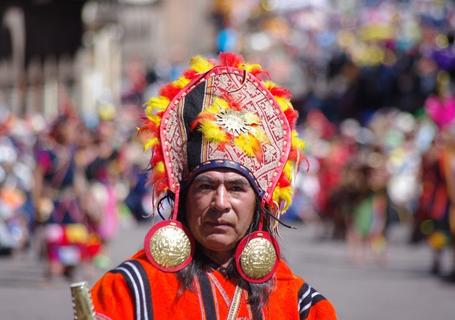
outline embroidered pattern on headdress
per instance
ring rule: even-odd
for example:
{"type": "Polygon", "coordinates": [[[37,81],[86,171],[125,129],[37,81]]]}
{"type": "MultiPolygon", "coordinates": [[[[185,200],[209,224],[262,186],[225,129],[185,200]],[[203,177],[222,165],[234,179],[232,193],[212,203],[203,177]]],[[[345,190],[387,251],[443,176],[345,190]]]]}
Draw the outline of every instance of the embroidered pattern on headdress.
{"type": "Polygon", "coordinates": [[[151,98],[146,104],[144,124],[139,130],[146,135],[145,149],[152,149],[151,165],[152,171],[150,178],[156,200],[160,198],[169,190],[175,192],[188,169],[185,164],[186,152],[181,146],[186,145],[186,132],[180,123],[184,96],[193,90],[198,79],[208,74],[206,84],[206,96],[202,110],[191,124],[191,130],[196,130],[202,133],[204,139],[201,157],[201,161],[227,157],[242,164],[252,172],[264,190],[264,203],[268,205],[276,216],[285,212],[291,203],[293,191],[292,184],[298,165],[302,159],[303,141],[299,139],[295,129],[297,114],[290,102],[290,92],[270,81],[260,80],[267,74],[258,64],[246,64],[241,57],[231,53],[221,53],[217,62],[198,56],[191,59],[190,66],[179,79],[161,88],[159,96],[151,98]],[[272,163],[278,159],[282,170],[270,170],[270,174],[266,174],[264,163],[272,163]],[[244,85],[237,91],[229,91],[230,86],[238,86],[238,82],[244,85]],[[268,104],[276,107],[261,108],[261,104],[268,104]],[[219,72],[209,73],[217,67],[222,67],[219,72]],[[281,141],[280,134],[289,136],[281,141]],[[209,78],[213,73],[218,77],[209,78]],[[291,145],[285,144],[288,139],[291,145]]]}

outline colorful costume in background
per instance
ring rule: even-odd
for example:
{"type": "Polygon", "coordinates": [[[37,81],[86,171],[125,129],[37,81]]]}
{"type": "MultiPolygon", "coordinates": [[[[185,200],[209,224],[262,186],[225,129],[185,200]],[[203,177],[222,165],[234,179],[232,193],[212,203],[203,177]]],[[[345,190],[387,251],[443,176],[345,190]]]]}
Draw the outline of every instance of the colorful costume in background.
{"type": "Polygon", "coordinates": [[[45,222],[45,250],[48,261],[59,263],[64,266],[73,266],[77,265],[84,260],[89,260],[97,253],[100,247],[99,239],[89,230],[85,216],[81,209],[75,188],[76,165],[74,159],[75,150],[73,146],[63,146],[51,145],[37,150],[37,164],[43,173],[43,196],[48,198],[49,204],[49,215],[45,222]]]}
{"type": "Polygon", "coordinates": [[[451,234],[450,221],[455,219],[455,217],[451,217],[451,211],[453,211],[454,205],[450,199],[448,179],[455,176],[452,169],[450,169],[450,163],[454,158],[449,150],[442,148],[433,148],[422,158],[422,191],[419,200],[419,204],[416,216],[417,229],[414,236],[416,241],[422,236],[426,236],[431,247],[436,250],[440,250],[449,245],[451,241],[451,234]],[[422,235],[418,234],[420,231],[422,235]]]}
{"type": "Polygon", "coordinates": [[[433,251],[433,263],[431,273],[438,274],[441,270],[442,251],[445,247],[451,248],[453,262],[447,280],[455,283],[455,98],[449,85],[449,78],[442,77],[439,85],[440,96],[430,96],[425,103],[425,108],[428,115],[438,127],[438,136],[434,142],[434,146],[427,151],[422,160],[422,191],[419,201],[419,206],[416,216],[416,226],[420,228],[414,232],[414,241],[420,237],[419,231],[425,236],[433,251]]]}
{"type": "Polygon", "coordinates": [[[295,126],[297,115],[289,100],[290,92],[263,78],[268,75],[258,64],[246,64],[241,57],[228,53],[220,53],[219,62],[207,60],[199,56],[192,59],[190,68],[177,80],[161,89],[159,97],[152,98],[147,104],[146,119],[141,131],[148,136],[146,148],[152,148],[151,181],[157,202],[164,197],[171,197],[174,206],[170,218],[154,225],[145,238],[143,251],[103,277],[92,290],[96,310],[103,316],[114,319],[227,319],[248,319],[252,318],[244,289],[213,267],[206,269],[193,280],[197,293],[187,289],[179,296],[179,284],[176,273],[189,265],[195,254],[195,241],[182,223],[185,212],[181,212],[181,199],[195,176],[209,170],[228,169],[239,173],[248,180],[260,201],[258,229],[246,234],[237,245],[234,258],[236,271],[246,282],[255,284],[271,281],[275,284],[267,304],[262,309],[262,319],[336,319],[334,309],[328,301],[292,273],[280,258],[280,251],[274,236],[280,215],[286,211],[291,203],[293,192],[292,183],[302,157],[303,142],[298,138],[295,126]],[[117,309],[110,308],[110,298],[114,298],[121,307],[117,309]],[[267,210],[273,217],[264,215],[267,210]]]}

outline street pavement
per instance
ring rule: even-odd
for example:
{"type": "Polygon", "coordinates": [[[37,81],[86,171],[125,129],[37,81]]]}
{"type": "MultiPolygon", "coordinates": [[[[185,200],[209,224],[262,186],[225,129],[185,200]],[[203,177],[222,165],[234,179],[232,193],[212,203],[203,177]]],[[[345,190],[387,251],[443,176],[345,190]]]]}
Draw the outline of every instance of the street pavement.
{"type": "MultiPolygon", "coordinates": [[[[386,262],[379,265],[371,261],[360,264],[353,264],[348,257],[345,243],[326,240],[318,240],[318,229],[313,226],[297,225],[297,230],[286,230],[282,228],[280,241],[283,254],[296,273],[302,276],[307,282],[332,301],[337,310],[340,320],[377,320],[381,319],[398,320],[455,320],[455,285],[449,285],[434,277],[427,273],[431,255],[426,246],[410,246],[406,244],[407,232],[406,228],[402,227],[392,229],[386,262]]],[[[46,280],[43,276],[43,269],[32,252],[27,252],[8,259],[0,258],[0,319],[5,320],[13,319],[17,320],[72,319],[72,312],[69,283],[62,279],[46,280]]],[[[110,248],[112,268],[141,247],[143,238],[147,230],[146,226],[134,227],[130,225],[122,229],[110,248]]],[[[76,280],[88,280],[90,285],[102,274],[102,270],[85,270],[76,275],[76,280]]],[[[445,255],[444,266],[448,268],[450,257],[445,255]]]]}

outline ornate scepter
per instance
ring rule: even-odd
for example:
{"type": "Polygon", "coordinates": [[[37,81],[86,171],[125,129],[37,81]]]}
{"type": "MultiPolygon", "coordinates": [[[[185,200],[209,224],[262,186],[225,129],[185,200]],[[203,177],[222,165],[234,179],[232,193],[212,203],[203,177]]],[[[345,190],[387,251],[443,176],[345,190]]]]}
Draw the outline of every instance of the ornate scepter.
{"type": "Polygon", "coordinates": [[[92,299],[89,290],[87,282],[79,282],[70,285],[73,307],[74,320],[95,320],[95,314],[92,299]]]}

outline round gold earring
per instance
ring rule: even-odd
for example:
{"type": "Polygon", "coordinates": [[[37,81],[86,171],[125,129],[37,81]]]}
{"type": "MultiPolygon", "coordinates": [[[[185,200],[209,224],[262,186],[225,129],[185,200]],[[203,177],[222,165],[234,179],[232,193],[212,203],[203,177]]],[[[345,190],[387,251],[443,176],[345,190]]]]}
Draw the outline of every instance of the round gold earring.
{"type": "Polygon", "coordinates": [[[270,279],[273,275],[280,259],[280,254],[278,245],[276,241],[268,232],[262,231],[255,231],[242,239],[237,247],[235,255],[235,260],[238,272],[247,281],[254,283],[261,283],[270,279]]]}
{"type": "Polygon", "coordinates": [[[168,272],[175,272],[180,270],[187,266],[191,262],[194,252],[194,241],[184,226],[178,220],[167,220],[155,224],[148,232],[144,240],[144,250],[149,261],[160,270],[168,272]]]}

